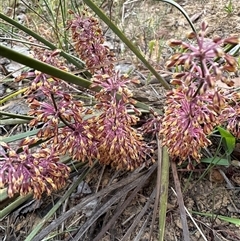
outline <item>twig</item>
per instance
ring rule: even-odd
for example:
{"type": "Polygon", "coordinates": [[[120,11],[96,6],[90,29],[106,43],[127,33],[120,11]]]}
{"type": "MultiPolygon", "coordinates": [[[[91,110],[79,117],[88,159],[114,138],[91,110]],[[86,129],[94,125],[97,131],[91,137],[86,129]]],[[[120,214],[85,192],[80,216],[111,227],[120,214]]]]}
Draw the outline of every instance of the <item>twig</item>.
{"type": "Polygon", "coordinates": [[[190,236],[187,222],[186,213],[185,208],[184,210],[184,205],[183,198],[181,190],[180,181],[178,177],[176,162],[175,161],[171,161],[171,165],[174,181],[177,194],[178,204],[179,204],[180,214],[182,222],[183,232],[184,241],[190,241],[190,236]]]}
{"type": "Polygon", "coordinates": [[[100,184],[100,183],[102,180],[103,175],[105,170],[105,166],[104,165],[101,169],[99,176],[99,177],[96,188],[96,193],[98,191],[100,184]]]}
{"type": "Polygon", "coordinates": [[[152,219],[151,226],[149,234],[149,237],[150,241],[152,240],[152,236],[154,224],[156,219],[158,207],[159,205],[159,200],[161,189],[161,179],[162,161],[162,149],[160,141],[157,135],[158,156],[158,163],[157,174],[156,189],[156,193],[154,207],[152,219]]]}
{"type": "Polygon", "coordinates": [[[108,187],[103,189],[97,193],[89,196],[83,199],[80,203],[61,215],[49,225],[45,228],[41,230],[41,232],[32,239],[30,240],[33,241],[40,241],[54,229],[68,218],[74,214],[86,205],[91,201],[101,196],[105,195],[109,193],[117,188],[121,187],[125,185],[126,185],[134,180],[138,177],[143,175],[147,173],[147,171],[145,172],[139,173],[133,176],[131,176],[122,180],[122,181],[116,183],[108,187]]]}
{"type": "MultiPolygon", "coordinates": [[[[205,241],[209,241],[207,239],[197,224],[194,219],[185,206],[184,207],[184,208],[190,218],[200,233],[205,241]]],[[[174,194],[177,196],[177,195],[176,191],[172,188],[171,188],[174,194]]]]}
{"type": "MultiPolygon", "coordinates": [[[[132,200],[136,195],[137,193],[142,187],[145,183],[146,181],[151,175],[155,170],[156,169],[156,165],[155,165],[150,168],[150,169],[141,179],[137,186],[131,194],[123,204],[121,207],[122,208],[119,208],[106,225],[106,226],[102,228],[101,232],[95,237],[93,241],[97,241],[101,240],[102,237],[111,226],[117,219],[122,212],[132,200]]],[[[77,240],[79,239],[74,239],[77,240]]]]}
{"type": "Polygon", "coordinates": [[[142,234],[146,227],[148,223],[148,221],[152,214],[152,213],[151,211],[148,215],[141,228],[137,235],[133,241],[140,241],[142,236],[142,234]]]}
{"type": "MultiPolygon", "coordinates": [[[[141,219],[146,212],[149,207],[149,206],[153,201],[153,200],[156,195],[156,190],[157,192],[156,188],[155,188],[152,193],[150,197],[141,211],[134,220],[134,221],[129,228],[121,240],[122,241],[126,241],[130,236],[132,232],[137,225],[139,225],[139,223],[141,219]]],[[[155,221],[155,219],[152,220],[155,221]]]]}
{"type": "MultiPolygon", "coordinates": [[[[85,177],[92,169],[94,166],[94,165],[90,168],[86,168],[78,178],[75,183],[72,184],[68,190],[60,199],[52,208],[42,220],[38,224],[27,237],[25,240],[26,241],[39,241],[43,239],[46,235],[44,232],[42,237],[38,239],[38,236],[34,237],[42,228],[47,221],[55,214],[58,209],[71,194],[74,190],[85,177]]],[[[63,222],[65,220],[64,218],[63,222]]],[[[40,234],[42,233],[41,231],[40,234]]]]}
{"type": "MultiPolygon", "coordinates": [[[[120,190],[111,198],[100,208],[98,208],[91,218],[86,221],[80,228],[78,231],[78,232],[74,237],[74,239],[75,241],[82,240],[82,237],[92,225],[98,218],[109,210],[114,203],[118,202],[121,197],[125,195],[132,189],[137,186],[138,186],[138,184],[142,178],[143,177],[140,177],[134,181],[131,183],[130,183],[121,190],[120,190]]],[[[99,238],[98,240],[100,240],[99,238]]]]}

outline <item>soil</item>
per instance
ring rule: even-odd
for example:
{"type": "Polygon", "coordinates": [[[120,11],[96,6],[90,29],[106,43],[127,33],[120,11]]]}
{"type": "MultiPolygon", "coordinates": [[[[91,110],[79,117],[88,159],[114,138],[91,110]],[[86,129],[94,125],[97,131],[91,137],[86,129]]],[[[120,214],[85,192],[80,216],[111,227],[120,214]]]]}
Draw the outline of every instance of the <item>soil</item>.
{"type": "MultiPolygon", "coordinates": [[[[184,197],[184,203],[191,216],[209,241],[240,241],[240,230],[239,226],[223,221],[212,214],[235,218],[240,222],[240,147],[236,146],[232,160],[234,165],[227,167],[220,166],[213,169],[203,177],[201,177],[207,166],[201,163],[193,172],[186,171],[185,166],[179,167],[179,176],[184,197]],[[211,214],[210,218],[195,214],[191,211],[211,214]],[[234,188],[230,190],[227,180],[231,182],[234,188]],[[222,175],[219,170],[225,174],[226,179],[222,175]]],[[[153,62],[158,60],[157,68],[161,74],[165,74],[169,78],[169,73],[164,70],[164,63],[172,51],[164,44],[167,39],[183,37],[191,30],[187,22],[178,10],[164,3],[148,1],[130,1],[134,3],[126,4],[125,15],[124,26],[128,26],[125,30],[127,36],[135,41],[141,50],[146,52],[148,59],[153,62]],[[145,34],[148,28],[136,24],[136,17],[144,22],[149,16],[153,19],[158,18],[160,24],[153,27],[146,39],[133,33],[139,32],[139,27],[145,34]],[[153,37],[164,40],[160,58],[157,50],[150,55],[145,44],[153,37]]],[[[135,219],[138,222],[133,231],[125,240],[137,240],[146,241],[150,240],[151,221],[153,224],[152,240],[158,240],[158,219],[152,222],[152,216],[154,205],[153,193],[156,182],[156,170],[115,222],[100,240],[107,241],[117,241],[121,240],[135,219]],[[145,207],[146,211],[139,221],[136,218],[145,207]]],[[[207,1],[201,0],[177,1],[186,11],[192,19],[197,29],[203,20],[209,22],[209,37],[217,35],[223,37],[240,33],[240,0],[211,0],[207,1]],[[234,10],[230,13],[226,10],[231,1],[234,10]]],[[[68,189],[73,179],[73,176],[67,186],[62,192],[54,194],[50,197],[43,197],[42,201],[28,201],[17,207],[15,211],[2,220],[0,226],[0,240],[5,241],[24,240],[34,227],[43,220],[45,214],[50,210],[52,206],[68,189]]],[[[59,216],[70,210],[84,198],[106,187],[111,183],[116,183],[121,180],[127,178],[130,174],[126,172],[117,172],[108,167],[97,167],[86,177],[85,181],[91,191],[87,193],[82,191],[66,201],[56,214],[45,226],[46,227],[54,220],[58,220],[59,216]]],[[[89,220],[89,217],[113,197],[114,191],[110,195],[106,195],[92,201],[87,209],[77,211],[57,230],[61,235],[52,234],[52,238],[43,240],[75,240],[71,235],[77,232],[78,228],[89,220]]],[[[141,63],[137,62],[129,54],[126,61],[132,61],[136,69],[133,74],[144,81],[150,81],[149,85],[142,84],[133,94],[138,99],[154,106],[159,105],[159,98],[164,100],[164,91],[161,87],[148,73],[141,63]]],[[[171,173],[166,221],[165,241],[183,240],[181,220],[176,197],[174,193],[174,183],[171,173]]],[[[132,192],[122,196],[105,214],[100,216],[87,234],[79,240],[90,241],[94,237],[121,206],[121,205],[132,192]]],[[[200,241],[204,239],[189,216],[188,221],[191,241],[200,241]]],[[[118,57],[122,59],[123,54],[119,53],[118,57]]],[[[238,74],[234,78],[239,78],[238,74]]]]}

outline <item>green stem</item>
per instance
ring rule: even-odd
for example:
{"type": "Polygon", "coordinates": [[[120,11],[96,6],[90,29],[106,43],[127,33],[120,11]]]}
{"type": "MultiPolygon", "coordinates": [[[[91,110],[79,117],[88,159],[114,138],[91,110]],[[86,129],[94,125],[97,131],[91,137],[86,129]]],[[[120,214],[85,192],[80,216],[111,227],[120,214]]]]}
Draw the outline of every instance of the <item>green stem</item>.
{"type": "Polygon", "coordinates": [[[1,120],[0,118],[0,125],[12,125],[25,124],[29,122],[29,121],[21,119],[9,119],[1,120]]]}
{"type": "Polygon", "coordinates": [[[91,82],[85,79],[61,70],[38,60],[22,54],[18,52],[6,47],[2,45],[0,45],[0,50],[1,56],[3,56],[10,59],[22,64],[30,67],[34,69],[38,70],[42,72],[66,81],[66,82],[76,84],[86,88],[90,88],[91,82]]]}
{"type": "Polygon", "coordinates": [[[27,200],[31,197],[32,197],[32,193],[31,193],[27,194],[27,195],[23,197],[19,197],[5,208],[2,210],[1,211],[0,215],[0,219],[12,212],[12,211],[18,207],[27,200]]]}
{"type": "Polygon", "coordinates": [[[0,115],[7,116],[14,118],[27,120],[31,120],[35,118],[30,116],[17,114],[1,111],[0,110],[0,115]]]}
{"type": "MultiPolygon", "coordinates": [[[[64,71],[45,63],[22,54],[18,52],[4,46],[0,45],[0,50],[1,56],[3,56],[10,59],[22,64],[30,67],[37,70],[63,80],[69,83],[75,84],[79,86],[81,86],[85,88],[90,89],[91,84],[92,82],[88,80],[64,71]]],[[[144,110],[145,110],[149,111],[150,107],[149,106],[145,104],[140,102],[136,102],[135,106],[144,110]]],[[[95,88],[94,91],[98,91],[101,89],[99,88],[95,88]]],[[[155,109],[156,113],[161,111],[155,109]]]]}
{"type": "Polygon", "coordinates": [[[12,93],[11,93],[8,95],[2,98],[0,98],[0,106],[4,103],[23,93],[27,90],[27,88],[23,88],[21,89],[16,91],[12,93]]]}
{"type": "Polygon", "coordinates": [[[169,177],[169,157],[166,146],[165,148],[164,146],[162,149],[162,165],[161,170],[162,170],[161,174],[161,178],[160,182],[161,188],[160,187],[161,192],[159,202],[159,241],[164,241],[164,234],[166,219],[167,203],[168,197],[169,177]]]}
{"type": "MultiPolygon", "coordinates": [[[[0,191],[0,203],[1,203],[8,198],[7,189],[8,188],[1,188],[0,191]]],[[[2,214],[2,210],[0,213],[0,220],[4,215],[2,214]]]]}

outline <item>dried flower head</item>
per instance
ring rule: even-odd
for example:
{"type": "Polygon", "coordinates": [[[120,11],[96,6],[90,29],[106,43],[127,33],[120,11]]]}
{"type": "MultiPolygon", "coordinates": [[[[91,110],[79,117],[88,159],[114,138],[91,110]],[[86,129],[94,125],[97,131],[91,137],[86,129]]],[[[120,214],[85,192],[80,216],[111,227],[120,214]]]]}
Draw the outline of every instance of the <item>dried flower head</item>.
{"type": "Polygon", "coordinates": [[[104,38],[98,22],[95,18],[84,16],[77,16],[70,22],[69,26],[72,31],[72,37],[74,41],[76,50],[80,57],[85,61],[86,65],[91,71],[93,75],[92,82],[92,88],[96,87],[102,89],[95,96],[97,103],[95,107],[99,115],[89,120],[92,132],[94,137],[98,143],[97,145],[99,154],[99,162],[108,165],[110,164],[118,169],[133,169],[145,163],[146,158],[150,155],[150,150],[137,130],[131,127],[137,123],[138,119],[134,114],[139,113],[132,105],[133,101],[131,92],[126,85],[132,82],[127,76],[121,75],[113,69],[113,65],[115,58],[113,54],[104,44],[104,38]],[[129,110],[133,112],[130,116],[129,110]]]}
{"type": "Polygon", "coordinates": [[[89,165],[92,165],[93,161],[99,158],[99,151],[97,147],[97,142],[94,133],[92,133],[92,128],[90,119],[88,120],[83,120],[75,122],[71,124],[72,129],[68,126],[62,127],[64,128],[59,128],[58,134],[54,138],[53,143],[56,150],[60,155],[66,154],[66,153],[71,155],[73,159],[84,162],[88,161],[89,165]]]}
{"type": "Polygon", "coordinates": [[[181,52],[174,54],[166,64],[167,68],[177,67],[178,72],[173,74],[173,78],[171,82],[176,88],[168,93],[167,98],[164,116],[161,127],[160,134],[163,139],[163,145],[167,146],[170,156],[181,161],[188,159],[191,165],[191,159],[200,160],[201,156],[201,148],[205,148],[211,143],[207,136],[213,131],[214,127],[225,122],[230,115],[232,118],[228,125],[228,129],[233,129],[234,124],[236,128],[236,119],[233,119],[233,115],[237,114],[229,104],[229,100],[225,93],[215,86],[215,82],[219,80],[232,87],[233,83],[228,76],[228,72],[233,72],[237,70],[237,64],[236,59],[224,51],[224,45],[230,43],[234,45],[239,43],[239,39],[233,36],[229,38],[225,39],[218,37],[211,39],[205,37],[208,27],[207,23],[203,21],[199,34],[192,33],[187,37],[196,41],[187,42],[176,40],[170,41],[170,45],[174,47],[177,46],[181,48],[181,52]]]}

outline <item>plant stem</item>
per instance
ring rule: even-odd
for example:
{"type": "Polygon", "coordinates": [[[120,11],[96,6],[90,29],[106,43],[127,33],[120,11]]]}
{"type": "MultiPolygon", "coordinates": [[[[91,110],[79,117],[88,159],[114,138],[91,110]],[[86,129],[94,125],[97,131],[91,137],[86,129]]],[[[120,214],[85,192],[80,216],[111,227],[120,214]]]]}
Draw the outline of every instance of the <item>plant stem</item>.
{"type": "Polygon", "coordinates": [[[159,241],[164,241],[164,234],[166,219],[167,203],[168,197],[169,177],[169,157],[166,146],[165,148],[164,146],[162,149],[162,159],[161,174],[161,178],[159,181],[161,186],[160,190],[159,209],[159,241]]]}

